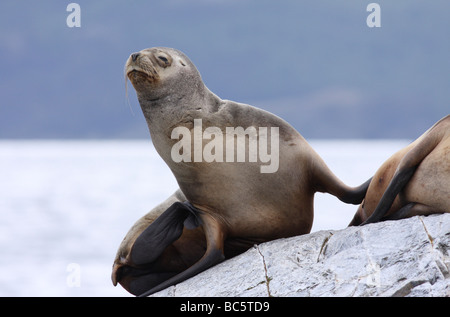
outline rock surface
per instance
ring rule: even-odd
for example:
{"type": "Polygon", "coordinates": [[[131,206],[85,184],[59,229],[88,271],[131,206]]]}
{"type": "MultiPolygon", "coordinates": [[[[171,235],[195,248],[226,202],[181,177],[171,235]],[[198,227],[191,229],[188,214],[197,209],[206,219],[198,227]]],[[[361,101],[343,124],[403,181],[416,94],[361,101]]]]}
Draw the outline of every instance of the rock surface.
{"type": "Polygon", "coordinates": [[[224,262],[188,280],[157,293],[152,296],[348,296],[450,296],[450,214],[426,216],[396,221],[390,221],[359,227],[351,227],[336,231],[321,231],[306,235],[272,241],[255,246],[245,253],[224,262]]]}

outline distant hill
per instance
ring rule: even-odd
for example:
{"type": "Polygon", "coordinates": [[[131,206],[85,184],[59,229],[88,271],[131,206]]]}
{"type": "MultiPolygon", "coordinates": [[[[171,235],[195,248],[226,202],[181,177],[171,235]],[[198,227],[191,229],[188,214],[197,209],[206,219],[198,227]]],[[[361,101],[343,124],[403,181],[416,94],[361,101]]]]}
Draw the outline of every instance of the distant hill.
{"type": "Polygon", "coordinates": [[[27,3],[11,0],[3,0],[0,4],[0,138],[148,138],[148,131],[132,86],[128,85],[128,101],[125,89],[123,66],[130,53],[150,46],[170,46],[184,51],[198,67],[207,86],[221,98],[244,102],[266,109],[284,118],[308,138],[415,138],[439,119],[450,112],[450,25],[448,0],[421,1],[417,0],[377,1],[381,8],[381,28],[369,28],[366,24],[368,1],[269,1],[206,0],[137,1],[77,1],[81,7],[81,28],[69,28],[66,24],[68,1],[41,0],[27,3]]]}

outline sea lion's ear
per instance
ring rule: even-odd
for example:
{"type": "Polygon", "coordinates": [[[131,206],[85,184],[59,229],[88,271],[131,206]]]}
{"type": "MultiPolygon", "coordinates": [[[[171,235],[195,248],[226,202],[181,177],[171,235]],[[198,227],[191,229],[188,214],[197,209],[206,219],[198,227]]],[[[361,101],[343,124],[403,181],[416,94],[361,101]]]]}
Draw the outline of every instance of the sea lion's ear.
{"type": "Polygon", "coordinates": [[[165,211],[151,224],[142,232],[136,240],[131,250],[131,262],[135,265],[141,265],[150,263],[155,261],[158,257],[166,248],[180,237],[183,231],[185,220],[189,225],[189,227],[196,226],[199,224],[194,214],[195,210],[190,204],[175,202],[165,211]]]}

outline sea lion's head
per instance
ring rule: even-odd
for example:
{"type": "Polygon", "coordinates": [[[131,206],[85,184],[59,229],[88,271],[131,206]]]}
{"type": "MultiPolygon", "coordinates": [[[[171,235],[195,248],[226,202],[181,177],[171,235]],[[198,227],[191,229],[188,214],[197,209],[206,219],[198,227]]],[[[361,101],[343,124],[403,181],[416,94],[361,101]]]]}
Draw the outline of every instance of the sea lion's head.
{"type": "Polygon", "coordinates": [[[154,285],[158,284],[168,277],[157,274],[158,260],[153,263],[140,264],[136,264],[133,260],[132,254],[134,245],[139,235],[155,220],[151,213],[139,219],[131,228],[120,245],[115,258],[111,277],[114,285],[115,286],[119,283],[129,292],[135,295],[139,295],[154,285]]]}
{"type": "Polygon", "coordinates": [[[139,219],[130,229],[121,243],[116,254],[114,261],[111,278],[114,285],[120,284],[129,292],[135,295],[139,295],[186,269],[201,258],[205,252],[206,242],[202,227],[192,228],[191,229],[185,228],[178,239],[160,251],[156,251],[151,242],[139,245],[136,241],[141,235],[174,201],[184,198],[182,192],[178,192],[166,201],[156,207],[147,214],[139,219]],[[152,260],[150,261],[142,261],[142,254],[148,254],[152,260]]]}
{"type": "MultiPolygon", "coordinates": [[[[201,228],[193,230],[185,230],[179,239],[167,247],[154,261],[147,263],[136,263],[133,260],[133,252],[136,252],[136,240],[147,224],[147,219],[141,219],[128,233],[119,248],[115,258],[111,278],[115,287],[118,283],[124,288],[132,294],[139,295],[186,269],[201,258],[206,248],[204,234],[201,228]]],[[[139,250],[139,252],[147,252],[152,254],[153,250],[150,246],[144,250],[139,250]]]]}
{"type": "Polygon", "coordinates": [[[125,66],[125,75],[132,83],[137,93],[140,103],[155,102],[168,97],[173,101],[189,96],[202,89],[203,83],[200,74],[195,66],[183,52],[171,48],[155,47],[142,50],[131,54],[128,59],[125,66]]]}

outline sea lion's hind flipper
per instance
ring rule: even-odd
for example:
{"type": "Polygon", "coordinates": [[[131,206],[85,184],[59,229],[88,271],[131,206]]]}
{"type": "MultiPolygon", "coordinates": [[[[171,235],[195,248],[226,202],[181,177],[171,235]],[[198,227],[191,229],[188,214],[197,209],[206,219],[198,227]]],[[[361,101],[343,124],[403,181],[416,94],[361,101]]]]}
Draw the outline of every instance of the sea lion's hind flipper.
{"type": "Polygon", "coordinates": [[[131,251],[131,260],[133,264],[138,265],[146,264],[155,261],[164,250],[168,246],[178,239],[182,234],[185,222],[188,224],[189,229],[195,228],[199,223],[195,214],[195,208],[191,205],[187,203],[175,202],[139,235],[134,244],[131,251]]]}
{"type": "Polygon", "coordinates": [[[345,184],[334,174],[320,157],[317,154],[313,159],[311,175],[311,180],[314,191],[325,193],[328,193],[335,196],[340,200],[346,203],[355,204],[359,204],[363,201],[372,178],[371,178],[362,184],[356,187],[350,187],[345,184]]]}
{"type": "Polygon", "coordinates": [[[404,188],[410,180],[418,167],[425,157],[430,154],[442,139],[444,129],[439,129],[439,124],[445,120],[441,120],[427,131],[419,140],[420,140],[413,148],[409,150],[401,160],[390,182],[376,208],[369,218],[364,221],[361,225],[363,225],[376,222],[382,219],[388,212],[397,196],[404,188]]]}
{"type": "Polygon", "coordinates": [[[369,218],[364,221],[361,225],[363,225],[376,222],[380,220],[384,217],[391,207],[395,199],[398,194],[405,186],[409,181],[417,168],[417,166],[412,166],[410,167],[401,169],[397,171],[388,186],[376,208],[369,218]]]}
{"type": "Polygon", "coordinates": [[[425,216],[433,214],[438,214],[445,213],[445,211],[439,210],[435,208],[425,205],[417,203],[409,203],[396,212],[384,218],[382,218],[383,222],[385,220],[397,220],[411,217],[420,215],[425,216]]]}
{"type": "Polygon", "coordinates": [[[358,187],[350,188],[345,191],[343,195],[337,197],[341,200],[346,203],[353,204],[359,204],[363,201],[369,186],[372,180],[372,177],[358,187]]]}

